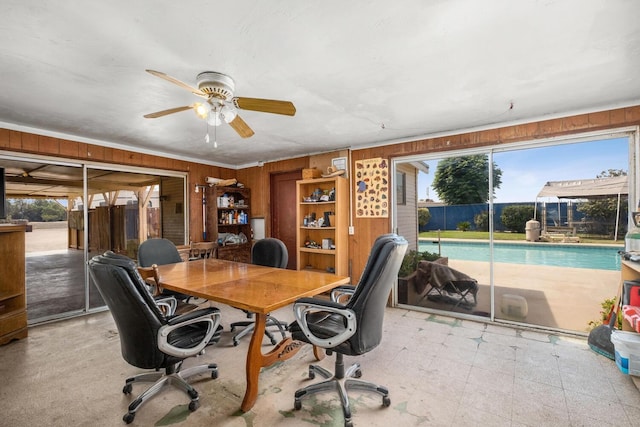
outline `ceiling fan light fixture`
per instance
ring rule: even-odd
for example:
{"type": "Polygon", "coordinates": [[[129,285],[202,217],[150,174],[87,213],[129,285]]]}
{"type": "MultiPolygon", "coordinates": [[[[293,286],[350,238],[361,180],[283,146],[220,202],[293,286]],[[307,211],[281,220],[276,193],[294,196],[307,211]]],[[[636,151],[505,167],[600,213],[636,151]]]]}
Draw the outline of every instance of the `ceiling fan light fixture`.
{"type": "Polygon", "coordinates": [[[211,126],[219,126],[222,124],[221,113],[212,109],[209,114],[208,118],[207,119],[207,123],[211,126]]]}
{"type": "Polygon", "coordinates": [[[208,118],[211,108],[209,104],[207,103],[195,103],[194,106],[194,111],[197,116],[202,119],[205,120],[208,118]]]}
{"type": "Polygon", "coordinates": [[[220,114],[219,112],[220,115],[226,123],[230,123],[231,122],[236,118],[237,114],[237,110],[234,108],[227,105],[224,105],[221,109],[220,114]]]}

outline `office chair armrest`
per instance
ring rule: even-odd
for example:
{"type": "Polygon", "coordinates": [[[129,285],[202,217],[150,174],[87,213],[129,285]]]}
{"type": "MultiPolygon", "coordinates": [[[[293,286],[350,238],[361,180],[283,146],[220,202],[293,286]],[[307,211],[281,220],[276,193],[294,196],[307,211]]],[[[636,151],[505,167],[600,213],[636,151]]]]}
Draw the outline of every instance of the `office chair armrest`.
{"type": "Polygon", "coordinates": [[[158,332],[158,348],[163,352],[172,356],[179,357],[188,357],[200,353],[209,343],[214,334],[217,330],[220,323],[220,313],[218,309],[213,307],[209,307],[203,309],[195,310],[169,319],[167,324],[162,326],[158,332]],[[199,344],[195,347],[183,348],[177,347],[168,343],[168,335],[175,330],[186,326],[203,322],[208,324],[205,335],[199,344]]]}
{"type": "Polygon", "coordinates": [[[165,309],[166,311],[165,315],[168,316],[174,315],[177,308],[177,301],[175,297],[169,296],[164,297],[156,297],[155,302],[161,309],[165,309]]]}
{"type": "Polygon", "coordinates": [[[335,288],[331,290],[331,300],[339,303],[343,302],[343,298],[346,298],[344,302],[348,301],[355,292],[355,286],[351,285],[343,285],[335,288]]]}
{"type": "Polygon", "coordinates": [[[311,298],[302,298],[294,303],[293,308],[295,317],[303,332],[311,344],[324,348],[331,348],[336,346],[347,340],[355,334],[357,326],[356,317],[354,312],[343,305],[335,302],[311,298]],[[307,322],[307,314],[315,312],[323,312],[329,314],[337,314],[345,318],[347,322],[346,328],[342,333],[330,338],[321,338],[314,335],[311,331],[307,322]]]}

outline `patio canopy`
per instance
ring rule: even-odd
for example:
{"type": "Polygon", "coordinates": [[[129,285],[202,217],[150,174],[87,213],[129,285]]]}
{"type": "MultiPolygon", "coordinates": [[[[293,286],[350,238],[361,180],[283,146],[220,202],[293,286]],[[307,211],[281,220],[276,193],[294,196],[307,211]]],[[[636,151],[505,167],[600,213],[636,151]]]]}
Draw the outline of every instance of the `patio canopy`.
{"type": "Polygon", "coordinates": [[[590,179],[583,179],[563,181],[550,181],[546,183],[536,197],[556,197],[559,199],[588,199],[610,197],[616,196],[617,200],[616,221],[614,235],[614,240],[617,241],[619,216],[620,212],[621,196],[629,194],[628,181],[628,176],[618,176],[613,177],[590,179]]]}
{"type": "Polygon", "coordinates": [[[607,197],[624,195],[628,195],[628,176],[617,176],[613,177],[590,179],[583,179],[563,181],[550,181],[545,184],[536,197],[555,197],[567,199],[584,199],[600,197],[607,197]]]}

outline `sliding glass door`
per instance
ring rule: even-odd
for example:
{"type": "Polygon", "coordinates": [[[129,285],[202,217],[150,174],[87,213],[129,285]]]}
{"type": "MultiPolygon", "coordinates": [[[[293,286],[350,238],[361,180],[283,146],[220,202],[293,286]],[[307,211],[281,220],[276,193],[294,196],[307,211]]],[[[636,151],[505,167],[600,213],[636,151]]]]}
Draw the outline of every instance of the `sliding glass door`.
{"type": "Polygon", "coordinates": [[[0,167],[5,168],[8,211],[7,222],[26,223],[26,276],[28,320],[30,324],[81,314],[103,307],[104,303],[96,289],[90,282],[85,261],[108,250],[136,259],[139,243],[151,237],[166,237],[178,245],[187,243],[187,223],[186,175],[147,169],[110,167],[61,162],[56,159],[34,159],[0,156],[0,167]]]}
{"type": "MultiPolygon", "coordinates": [[[[136,259],[138,246],[147,239],[163,237],[173,241],[177,245],[185,245],[186,227],[185,204],[185,177],[166,176],[150,173],[134,172],[125,170],[101,169],[90,167],[87,171],[87,195],[85,199],[79,200],[73,212],[86,218],[88,258],[110,251],[136,259]]],[[[89,276],[89,309],[105,305],[89,276]]]]}
{"type": "MultiPolygon", "coordinates": [[[[628,176],[635,171],[629,160],[633,149],[632,138],[626,135],[615,137],[521,147],[507,147],[398,160],[395,164],[396,170],[403,170],[419,161],[422,167],[417,170],[417,203],[413,208],[417,211],[419,238],[414,248],[418,259],[427,259],[409,280],[398,280],[397,303],[424,310],[487,318],[564,330],[586,332],[599,318],[603,303],[615,297],[619,280],[619,250],[623,249],[628,213],[628,176]]],[[[400,231],[407,228],[407,217],[399,214],[404,209],[397,198],[394,225],[400,231]]]]}

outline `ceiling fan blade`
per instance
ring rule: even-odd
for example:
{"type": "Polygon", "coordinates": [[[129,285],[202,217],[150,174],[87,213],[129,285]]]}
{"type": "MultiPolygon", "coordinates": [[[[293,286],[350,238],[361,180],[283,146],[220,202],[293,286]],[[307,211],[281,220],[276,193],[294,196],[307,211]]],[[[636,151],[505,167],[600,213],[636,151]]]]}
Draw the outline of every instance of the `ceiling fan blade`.
{"type": "Polygon", "coordinates": [[[185,106],[177,107],[157,112],[144,115],[145,118],[156,118],[183,111],[190,110],[188,109],[193,109],[193,105],[189,105],[191,106],[185,106]]]}
{"type": "Polygon", "coordinates": [[[206,98],[208,98],[208,95],[201,91],[179,80],[164,73],[154,70],[146,69],[147,72],[153,75],[163,79],[181,87],[191,92],[196,95],[206,98]]]}
{"type": "Polygon", "coordinates": [[[296,111],[295,107],[292,102],[266,99],[234,97],[233,102],[236,107],[240,109],[257,111],[278,114],[293,116],[295,115],[296,111]]]}
{"type": "Polygon", "coordinates": [[[238,115],[228,124],[243,138],[247,138],[253,136],[254,132],[241,117],[238,115]]]}

